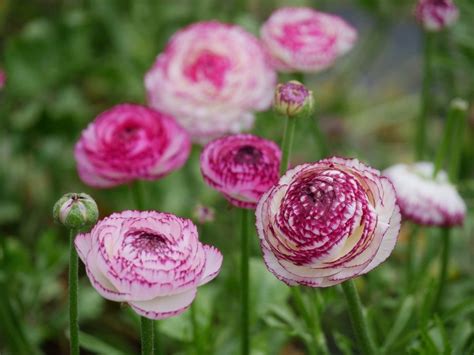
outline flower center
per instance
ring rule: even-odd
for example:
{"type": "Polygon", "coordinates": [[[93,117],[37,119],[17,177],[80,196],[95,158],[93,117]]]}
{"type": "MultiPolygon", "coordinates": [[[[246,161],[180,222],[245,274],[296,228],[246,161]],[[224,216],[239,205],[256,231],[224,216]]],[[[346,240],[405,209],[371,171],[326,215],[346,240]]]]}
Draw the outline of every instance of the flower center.
{"type": "Polygon", "coordinates": [[[262,157],[262,152],[258,149],[250,145],[245,145],[241,147],[240,147],[237,152],[235,156],[234,161],[239,164],[255,164],[259,163],[262,157]]]}
{"type": "Polygon", "coordinates": [[[207,51],[203,51],[185,70],[185,75],[194,82],[207,81],[217,88],[221,88],[224,84],[226,73],[231,66],[229,58],[207,51]]]}
{"type": "Polygon", "coordinates": [[[155,233],[147,231],[136,231],[129,234],[135,239],[131,242],[131,246],[138,250],[150,253],[156,253],[162,251],[166,245],[166,238],[162,235],[158,233],[155,233]]]}

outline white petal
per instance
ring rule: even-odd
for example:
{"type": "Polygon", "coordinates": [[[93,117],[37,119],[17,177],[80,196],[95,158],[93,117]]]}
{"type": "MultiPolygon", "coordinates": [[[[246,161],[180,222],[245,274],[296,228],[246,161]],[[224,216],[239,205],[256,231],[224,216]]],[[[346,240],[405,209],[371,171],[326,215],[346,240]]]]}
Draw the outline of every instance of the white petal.
{"type": "Polygon", "coordinates": [[[82,260],[84,264],[89,253],[91,249],[92,245],[92,239],[90,234],[88,233],[81,233],[76,236],[74,240],[75,247],[81,260],[82,260]]]}
{"type": "Polygon", "coordinates": [[[223,257],[220,251],[214,247],[208,245],[204,245],[204,251],[206,255],[206,262],[205,267],[201,281],[200,280],[199,285],[202,285],[210,281],[215,278],[218,274],[222,265],[223,257]]]}
{"type": "Polygon", "coordinates": [[[185,311],[190,306],[196,295],[197,289],[194,288],[185,292],[173,295],[158,297],[148,301],[137,301],[128,303],[138,314],[148,318],[157,320],[175,316],[185,311]]]}

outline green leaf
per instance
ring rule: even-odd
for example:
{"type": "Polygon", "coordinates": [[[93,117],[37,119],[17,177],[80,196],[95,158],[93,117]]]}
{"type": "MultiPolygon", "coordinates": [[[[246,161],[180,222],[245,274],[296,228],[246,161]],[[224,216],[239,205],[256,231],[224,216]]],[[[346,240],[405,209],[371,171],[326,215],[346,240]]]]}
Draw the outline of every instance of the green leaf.
{"type": "Polygon", "coordinates": [[[127,355],[127,353],[114,347],[111,345],[93,336],[83,332],[79,332],[79,336],[80,344],[84,349],[91,351],[100,355],[127,355]]]}
{"type": "Polygon", "coordinates": [[[398,338],[405,328],[407,324],[413,315],[413,310],[415,303],[414,296],[410,296],[405,299],[395,320],[393,326],[386,337],[385,342],[383,346],[383,352],[385,353],[389,350],[392,345],[398,338]]]}

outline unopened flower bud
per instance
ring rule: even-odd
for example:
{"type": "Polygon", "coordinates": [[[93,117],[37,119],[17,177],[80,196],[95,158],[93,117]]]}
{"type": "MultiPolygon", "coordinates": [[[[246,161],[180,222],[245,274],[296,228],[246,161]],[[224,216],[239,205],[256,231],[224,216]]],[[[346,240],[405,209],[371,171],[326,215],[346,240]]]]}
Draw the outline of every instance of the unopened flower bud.
{"type": "Polygon", "coordinates": [[[98,208],[96,203],[89,194],[81,193],[67,193],[56,202],[53,209],[53,214],[55,221],[71,229],[79,229],[93,225],[98,220],[98,208]]]}
{"type": "Polygon", "coordinates": [[[303,84],[297,81],[291,81],[284,84],[278,84],[275,91],[274,106],[275,111],[281,114],[292,118],[295,117],[307,117],[313,112],[314,106],[314,99],[312,91],[308,90],[303,84]]]}

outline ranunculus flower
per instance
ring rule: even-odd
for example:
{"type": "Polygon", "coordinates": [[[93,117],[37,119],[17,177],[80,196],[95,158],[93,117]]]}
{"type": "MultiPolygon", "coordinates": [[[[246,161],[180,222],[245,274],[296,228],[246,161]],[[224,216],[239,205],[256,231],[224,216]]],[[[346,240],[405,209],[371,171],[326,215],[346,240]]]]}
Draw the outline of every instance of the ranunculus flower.
{"type": "Polygon", "coordinates": [[[75,240],[76,248],[81,259],[85,265],[87,274],[93,286],[103,297],[113,301],[126,302],[140,315],[153,319],[162,319],[177,315],[185,311],[195,298],[198,286],[205,284],[218,275],[222,262],[222,254],[214,247],[201,244],[198,239],[198,233],[196,227],[190,220],[177,217],[171,214],[149,211],[125,211],[120,213],[116,213],[98,222],[89,233],[79,234],[75,240]]]}
{"type": "Polygon", "coordinates": [[[347,53],[353,46],[357,38],[357,33],[355,29],[341,18],[337,16],[316,11],[310,8],[302,7],[285,7],[275,11],[261,28],[261,34],[262,40],[270,53],[278,70],[290,72],[294,71],[311,72],[318,72],[331,66],[337,58],[347,53]]]}
{"type": "Polygon", "coordinates": [[[378,171],[367,166],[354,159],[331,158],[312,163],[300,165],[290,170],[280,179],[279,183],[263,195],[256,210],[257,228],[264,259],[268,269],[279,279],[290,285],[300,284],[312,287],[328,287],[368,272],[381,263],[390,255],[396,243],[399,231],[401,218],[393,187],[388,179],[381,176],[378,171]]]}
{"type": "Polygon", "coordinates": [[[455,4],[450,0],[419,0],[415,10],[415,15],[417,19],[427,31],[439,31],[455,23],[459,16],[459,11],[455,4]]]}
{"type": "Polygon", "coordinates": [[[189,156],[191,145],[187,132],[171,117],[149,108],[133,104],[120,104],[100,114],[83,132],[80,139],[75,147],[75,157],[80,178],[86,184],[96,187],[111,187],[133,181],[137,179],[148,180],[154,180],[164,176],[181,167],[189,156]]]}
{"type": "Polygon", "coordinates": [[[281,114],[292,118],[308,116],[313,112],[314,106],[314,97],[312,91],[308,90],[302,83],[293,80],[283,84],[278,84],[275,91],[274,102],[273,104],[275,111],[281,114]]]}
{"type": "Polygon", "coordinates": [[[436,178],[433,177],[434,165],[429,162],[419,162],[411,165],[403,164],[397,164],[383,171],[383,174],[389,178],[392,182],[396,191],[397,199],[403,216],[419,224],[425,225],[440,226],[448,227],[462,224],[464,220],[466,212],[466,206],[464,202],[453,185],[449,183],[447,175],[444,171],[437,172],[436,178]]]}
{"type": "Polygon", "coordinates": [[[201,172],[206,183],[223,194],[230,203],[238,207],[251,209],[255,208],[260,197],[265,192],[279,180],[279,167],[281,159],[281,152],[279,148],[274,142],[249,134],[240,134],[225,137],[215,140],[207,144],[202,152],[200,160],[201,172]]]}
{"type": "Polygon", "coordinates": [[[5,86],[6,80],[6,76],[5,72],[1,69],[0,70],[0,89],[1,89],[5,86]]]}
{"type": "Polygon", "coordinates": [[[276,75],[258,39],[238,26],[224,24],[216,21],[196,23],[185,28],[174,35],[163,52],[157,57],[156,61],[144,78],[150,105],[158,110],[172,114],[190,133],[194,141],[203,143],[227,133],[235,133],[251,128],[254,120],[254,111],[261,111],[270,107],[276,80],[276,75]]]}

